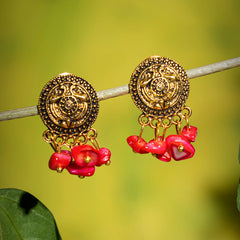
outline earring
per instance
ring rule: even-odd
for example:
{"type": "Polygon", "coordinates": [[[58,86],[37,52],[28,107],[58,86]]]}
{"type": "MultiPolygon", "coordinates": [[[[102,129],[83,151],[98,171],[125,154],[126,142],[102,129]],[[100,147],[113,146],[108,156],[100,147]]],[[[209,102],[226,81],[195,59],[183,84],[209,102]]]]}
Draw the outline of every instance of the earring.
{"type": "Polygon", "coordinates": [[[189,124],[189,119],[192,113],[191,107],[184,106],[189,94],[189,81],[185,70],[177,63],[173,60],[168,58],[157,56],[149,57],[139,64],[132,74],[129,86],[131,96],[135,104],[142,112],[138,119],[141,128],[139,136],[134,135],[127,138],[127,142],[134,152],[142,154],[150,153],[158,159],[162,161],[169,162],[172,158],[177,161],[187,159],[193,157],[195,150],[191,143],[194,142],[197,134],[197,128],[189,124]],[[154,130],[154,138],[148,142],[147,142],[142,138],[143,130],[147,126],[154,130]],[[176,129],[176,134],[165,137],[167,129],[175,125],[176,129]],[[185,127],[181,127],[185,121],[185,127]]]}
{"type": "Polygon", "coordinates": [[[93,87],[85,80],[79,77],[69,73],[62,73],[57,76],[46,84],[40,95],[38,106],[38,111],[43,122],[48,128],[43,134],[43,139],[50,144],[55,152],[52,155],[49,161],[49,168],[58,172],[62,172],[66,168],[70,174],[77,175],[81,178],[94,175],[95,170],[95,166],[100,166],[104,164],[109,165],[111,154],[110,150],[106,148],[100,148],[97,139],[97,131],[92,126],[97,117],[99,109],[99,104],[97,94],[93,87]]]}

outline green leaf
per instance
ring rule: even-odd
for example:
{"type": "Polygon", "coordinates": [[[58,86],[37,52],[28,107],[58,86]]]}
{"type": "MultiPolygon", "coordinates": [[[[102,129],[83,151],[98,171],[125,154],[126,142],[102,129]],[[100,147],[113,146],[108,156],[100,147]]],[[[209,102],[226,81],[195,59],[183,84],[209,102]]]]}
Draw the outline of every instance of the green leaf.
{"type": "Polygon", "coordinates": [[[0,189],[0,240],[60,240],[61,238],[59,234],[58,229],[53,216],[49,210],[36,198],[32,195],[24,191],[16,189],[0,189]]]}

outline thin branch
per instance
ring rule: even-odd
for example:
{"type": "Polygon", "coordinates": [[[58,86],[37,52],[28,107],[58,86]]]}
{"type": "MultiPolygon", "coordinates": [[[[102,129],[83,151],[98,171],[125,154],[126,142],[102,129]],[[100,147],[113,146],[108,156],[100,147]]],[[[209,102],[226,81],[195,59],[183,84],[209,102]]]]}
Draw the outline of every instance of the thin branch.
{"type": "MultiPolygon", "coordinates": [[[[192,69],[186,71],[189,78],[190,79],[199,77],[218,72],[233,68],[240,66],[240,57],[236,57],[238,58],[235,58],[204,66],[192,69]]],[[[0,121],[8,120],[25,117],[38,115],[38,113],[37,106],[32,106],[30,107],[22,108],[13,110],[5,111],[0,112],[0,121]]],[[[98,97],[100,101],[128,94],[129,93],[129,89],[128,85],[129,84],[97,92],[98,97]]]]}

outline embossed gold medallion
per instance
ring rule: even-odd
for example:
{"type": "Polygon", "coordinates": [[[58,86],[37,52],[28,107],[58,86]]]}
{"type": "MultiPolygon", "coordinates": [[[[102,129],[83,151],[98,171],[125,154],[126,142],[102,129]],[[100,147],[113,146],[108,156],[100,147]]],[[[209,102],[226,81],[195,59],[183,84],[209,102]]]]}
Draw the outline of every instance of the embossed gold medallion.
{"type": "Polygon", "coordinates": [[[66,74],[60,74],[46,84],[42,91],[39,99],[38,110],[43,122],[49,129],[57,134],[70,135],[76,135],[88,129],[93,124],[96,119],[98,113],[99,105],[97,95],[93,87],[85,80],[72,74],[64,73],[66,74]]]}
{"type": "Polygon", "coordinates": [[[43,137],[46,142],[50,143],[55,152],[51,157],[49,161],[49,168],[57,171],[61,173],[65,167],[71,174],[77,175],[82,178],[88,176],[92,176],[95,171],[95,166],[100,166],[104,164],[109,165],[111,153],[107,148],[100,148],[97,139],[97,131],[92,126],[98,116],[99,104],[97,94],[93,87],[85,80],[79,77],[69,73],[62,73],[57,76],[48,82],[41,92],[39,100],[38,109],[40,115],[43,122],[48,128],[43,134],[43,137]]]}
{"type": "Polygon", "coordinates": [[[135,104],[142,112],[139,118],[139,122],[141,126],[141,131],[139,136],[131,136],[127,139],[128,143],[134,151],[142,154],[150,152],[160,160],[167,162],[171,160],[171,158],[178,160],[186,159],[192,157],[194,153],[194,149],[190,142],[194,141],[198,130],[194,127],[189,125],[189,119],[192,112],[190,108],[184,105],[189,95],[189,82],[188,77],[184,69],[175,61],[171,59],[159,56],[152,56],[147,58],[137,66],[132,74],[129,86],[131,96],[135,104]],[[154,139],[147,143],[142,137],[143,130],[146,126],[150,126],[155,132],[154,139]],[[173,125],[176,125],[177,135],[171,138],[169,136],[165,139],[166,130],[173,125]],[[186,126],[181,130],[181,125],[184,120],[186,122],[186,126]]]}
{"type": "Polygon", "coordinates": [[[140,64],[137,67],[133,73],[131,78],[129,87],[130,89],[130,93],[134,102],[139,109],[147,115],[152,116],[161,117],[172,116],[183,107],[187,99],[189,92],[189,83],[187,75],[183,68],[177,63],[171,59],[157,56],[153,56],[146,59],[140,64]]]}

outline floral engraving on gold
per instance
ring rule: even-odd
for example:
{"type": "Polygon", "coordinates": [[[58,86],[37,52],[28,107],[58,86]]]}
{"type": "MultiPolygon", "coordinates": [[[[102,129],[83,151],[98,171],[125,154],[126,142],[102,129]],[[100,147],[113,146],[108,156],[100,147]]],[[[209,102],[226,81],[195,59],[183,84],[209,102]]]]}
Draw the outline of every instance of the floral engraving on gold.
{"type": "Polygon", "coordinates": [[[43,89],[40,96],[39,100],[38,109],[41,117],[44,123],[49,129],[54,131],[55,133],[62,134],[72,135],[77,134],[86,130],[91,126],[97,117],[99,105],[98,104],[97,94],[93,88],[88,82],[83,79],[72,74],[61,74],[47,83],[47,85],[43,89]]]}
{"type": "Polygon", "coordinates": [[[148,115],[151,116],[163,117],[170,116],[179,111],[184,105],[187,99],[189,92],[189,83],[187,75],[183,68],[177,63],[171,59],[158,56],[153,56],[146,59],[141,63],[137,67],[133,73],[131,77],[129,88],[130,88],[130,93],[134,102],[138,108],[148,115]]]}

